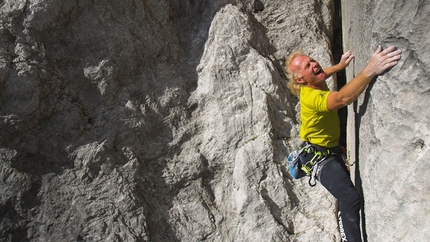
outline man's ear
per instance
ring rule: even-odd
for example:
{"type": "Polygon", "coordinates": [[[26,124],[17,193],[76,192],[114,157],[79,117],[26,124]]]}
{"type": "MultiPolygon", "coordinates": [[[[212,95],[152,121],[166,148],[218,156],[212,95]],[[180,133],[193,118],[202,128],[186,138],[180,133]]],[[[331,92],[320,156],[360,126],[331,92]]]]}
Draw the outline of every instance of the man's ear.
{"type": "Polygon", "coordinates": [[[296,78],[295,81],[299,84],[303,84],[303,85],[307,84],[306,81],[302,78],[296,78]]]}

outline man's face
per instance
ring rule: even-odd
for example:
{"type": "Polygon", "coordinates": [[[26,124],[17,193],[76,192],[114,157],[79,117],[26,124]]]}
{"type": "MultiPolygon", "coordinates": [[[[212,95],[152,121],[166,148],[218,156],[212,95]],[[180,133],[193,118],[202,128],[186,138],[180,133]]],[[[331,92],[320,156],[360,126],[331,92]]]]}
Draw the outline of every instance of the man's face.
{"type": "Polygon", "coordinates": [[[308,56],[304,55],[302,55],[294,58],[290,65],[290,70],[291,70],[301,75],[302,77],[301,79],[297,80],[297,82],[302,83],[306,85],[315,86],[319,84],[320,84],[326,80],[327,76],[326,74],[321,67],[318,62],[308,56]]]}

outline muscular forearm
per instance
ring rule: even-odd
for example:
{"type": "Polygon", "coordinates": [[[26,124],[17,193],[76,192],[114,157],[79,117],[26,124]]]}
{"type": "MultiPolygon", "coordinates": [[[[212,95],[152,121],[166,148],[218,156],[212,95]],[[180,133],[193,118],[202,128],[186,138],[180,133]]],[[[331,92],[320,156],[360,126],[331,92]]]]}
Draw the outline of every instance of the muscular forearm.
{"type": "Polygon", "coordinates": [[[344,53],[341,57],[341,59],[338,64],[334,65],[324,69],[323,71],[326,73],[327,77],[329,77],[335,73],[340,71],[346,68],[352,60],[353,60],[354,56],[351,51],[348,50],[348,51],[344,53]]]}
{"type": "Polygon", "coordinates": [[[380,74],[384,71],[396,65],[401,56],[401,50],[396,50],[395,46],[392,46],[383,51],[380,45],[375,52],[374,52],[365,68],[350,82],[345,85],[342,89],[337,92],[331,92],[328,97],[327,102],[327,106],[329,110],[335,110],[345,106],[351,103],[356,100],[361,93],[365,90],[374,77],[380,74]]]}
{"type": "Polygon", "coordinates": [[[327,105],[329,110],[335,110],[348,105],[354,101],[362,94],[374,77],[374,76],[366,74],[363,70],[355,78],[349,82],[340,90],[336,92],[336,91],[330,93],[327,101],[327,105]]]}
{"type": "Polygon", "coordinates": [[[322,70],[326,73],[327,77],[329,77],[338,72],[344,69],[346,67],[344,66],[339,63],[339,64],[334,65],[326,68],[322,70]]]}

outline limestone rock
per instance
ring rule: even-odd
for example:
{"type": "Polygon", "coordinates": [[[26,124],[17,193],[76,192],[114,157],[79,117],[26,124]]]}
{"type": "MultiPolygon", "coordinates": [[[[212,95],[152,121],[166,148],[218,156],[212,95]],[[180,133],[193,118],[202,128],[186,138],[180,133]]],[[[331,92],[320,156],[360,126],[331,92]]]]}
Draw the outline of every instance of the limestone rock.
{"type": "Polygon", "coordinates": [[[402,50],[402,58],[397,65],[388,72],[378,77],[356,104],[352,105],[349,114],[350,120],[355,120],[355,124],[350,122],[350,143],[355,144],[357,161],[356,183],[363,191],[365,205],[364,209],[365,219],[364,227],[370,241],[428,241],[430,222],[428,218],[430,201],[430,195],[426,191],[430,190],[430,178],[426,175],[430,168],[428,160],[430,139],[429,132],[429,88],[430,44],[429,27],[426,23],[430,9],[430,1],[383,1],[377,4],[372,1],[362,1],[358,2],[342,1],[344,23],[343,27],[345,47],[356,53],[355,63],[348,70],[349,80],[364,67],[368,58],[379,44],[385,48],[392,45],[402,50]]]}
{"type": "MultiPolygon", "coordinates": [[[[321,185],[309,188],[306,179],[292,181],[283,158],[299,144],[297,99],[286,90],[282,64],[289,52],[301,48],[325,66],[333,64],[334,1],[317,1],[220,0],[210,1],[170,0],[122,1],[0,0],[0,192],[0,241],[340,241],[336,219],[336,202],[321,185]]],[[[365,32],[351,17],[376,16],[364,11],[344,16],[344,29],[350,22],[351,30],[343,43],[357,52],[356,63],[346,71],[350,74],[362,68],[374,44],[380,40],[401,44],[405,54],[401,64],[376,82],[367,95],[367,112],[360,111],[359,171],[366,201],[366,230],[371,242],[378,232],[387,236],[395,230],[385,231],[379,225],[406,227],[392,238],[413,240],[410,234],[424,227],[401,220],[402,216],[418,216],[418,205],[427,203],[425,176],[412,176],[417,167],[428,169],[426,161],[428,138],[426,97],[428,70],[428,43],[422,11],[429,8],[425,2],[415,2],[420,5],[396,3],[392,8],[406,7],[403,13],[415,31],[412,35],[395,14],[386,14],[397,22],[396,28],[390,29],[390,21],[380,17],[374,33],[365,32]],[[391,158],[397,163],[402,162],[403,169],[392,167],[377,177],[367,160],[375,160],[384,168],[391,158]],[[399,135],[407,139],[395,147],[405,152],[392,155],[392,149],[381,144],[399,135]],[[391,118],[393,112],[416,126],[405,126],[395,134],[384,132],[385,126],[393,131],[402,120],[391,118]],[[383,197],[386,212],[383,217],[374,212],[383,197]],[[370,38],[360,40],[369,46],[357,47],[360,30],[370,38]],[[414,76],[414,85],[408,85],[408,75],[414,76]],[[391,96],[406,96],[393,103],[391,96]],[[397,183],[396,190],[390,191],[391,183],[397,183]],[[420,157],[415,167],[412,157],[420,157]],[[370,139],[376,146],[365,146],[370,139]],[[412,101],[418,94],[422,101],[412,101]],[[375,106],[376,102],[392,106],[375,106]]],[[[367,4],[368,9],[382,11],[383,5],[367,4]]],[[[343,3],[345,14],[355,6],[343,3]]]]}

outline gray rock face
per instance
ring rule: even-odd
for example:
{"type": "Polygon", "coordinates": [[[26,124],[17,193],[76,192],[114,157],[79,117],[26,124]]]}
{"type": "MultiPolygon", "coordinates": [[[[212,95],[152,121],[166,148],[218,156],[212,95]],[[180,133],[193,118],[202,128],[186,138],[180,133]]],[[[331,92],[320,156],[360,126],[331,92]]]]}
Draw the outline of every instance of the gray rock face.
{"type": "Polygon", "coordinates": [[[372,1],[363,1],[357,2],[343,1],[344,17],[343,27],[345,46],[356,52],[356,60],[353,66],[346,71],[350,80],[365,65],[366,57],[373,53],[379,43],[385,47],[393,44],[403,51],[402,58],[397,66],[376,80],[358,102],[350,107],[350,121],[355,119],[355,123],[351,122],[348,134],[355,134],[350,136],[350,143],[355,144],[358,170],[356,176],[357,184],[362,188],[365,202],[364,210],[366,217],[365,227],[369,241],[428,241],[430,222],[428,218],[430,201],[430,178],[426,175],[430,169],[428,159],[430,138],[429,134],[430,122],[429,68],[430,64],[429,54],[430,38],[427,20],[430,9],[430,1],[384,1],[377,4],[372,1]]]}
{"type": "MultiPolygon", "coordinates": [[[[0,191],[0,241],[340,241],[336,219],[336,202],[321,185],[309,188],[306,179],[292,181],[283,158],[299,144],[297,99],[286,90],[282,64],[290,51],[301,48],[326,66],[334,62],[332,54],[334,3],[330,1],[194,1],[166,0],[126,1],[6,1],[0,1],[0,191]]],[[[365,229],[370,241],[399,240],[419,241],[428,237],[426,214],[428,202],[428,178],[419,174],[428,170],[428,109],[426,105],[428,86],[428,34],[425,18],[428,3],[395,3],[391,8],[402,10],[400,15],[386,11],[383,5],[368,4],[360,11],[351,11],[363,3],[343,3],[344,45],[356,52],[356,62],[346,71],[350,79],[363,67],[376,43],[392,43],[405,50],[402,62],[387,74],[380,77],[350,113],[356,113],[355,129],[349,130],[352,158],[359,157],[356,168],[365,199],[365,229]],[[371,19],[377,19],[377,27],[368,28],[371,19]],[[369,19],[364,26],[358,24],[364,15],[369,19]],[[388,18],[377,15],[382,10],[388,18]],[[375,175],[375,168],[384,173],[375,175]]]]}

